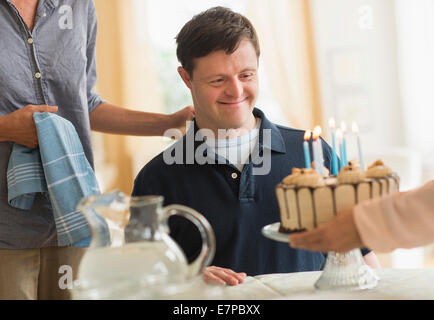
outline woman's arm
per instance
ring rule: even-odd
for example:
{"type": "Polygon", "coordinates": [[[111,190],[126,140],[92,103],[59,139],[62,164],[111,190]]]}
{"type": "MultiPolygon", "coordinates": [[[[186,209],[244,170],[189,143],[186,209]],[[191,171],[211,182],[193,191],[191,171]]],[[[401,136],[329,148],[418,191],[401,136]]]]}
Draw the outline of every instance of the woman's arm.
{"type": "Polygon", "coordinates": [[[91,129],[96,131],[113,134],[140,136],[163,136],[168,129],[176,128],[185,133],[186,122],[194,119],[194,111],[193,107],[188,107],[176,113],[169,115],[164,114],[150,113],[131,110],[108,103],[102,103],[90,113],[90,117],[91,129]]]}

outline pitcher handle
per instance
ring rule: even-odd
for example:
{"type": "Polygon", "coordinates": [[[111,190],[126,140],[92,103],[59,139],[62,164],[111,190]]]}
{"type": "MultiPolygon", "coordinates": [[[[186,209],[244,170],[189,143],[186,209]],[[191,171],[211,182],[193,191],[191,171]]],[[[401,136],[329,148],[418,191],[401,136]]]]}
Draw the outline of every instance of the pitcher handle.
{"type": "Polygon", "coordinates": [[[169,205],[163,209],[169,219],[172,215],[178,215],[183,217],[187,219],[193,223],[198,229],[201,235],[202,241],[202,248],[200,253],[196,260],[192,262],[189,266],[189,277],[192,277],[203,274],[204,269],[210,265],[214,257],[216,248],[216,244],[214,232],[210,224],[206,218],[198,212],[188,207],[180,205],[169,205]]]}

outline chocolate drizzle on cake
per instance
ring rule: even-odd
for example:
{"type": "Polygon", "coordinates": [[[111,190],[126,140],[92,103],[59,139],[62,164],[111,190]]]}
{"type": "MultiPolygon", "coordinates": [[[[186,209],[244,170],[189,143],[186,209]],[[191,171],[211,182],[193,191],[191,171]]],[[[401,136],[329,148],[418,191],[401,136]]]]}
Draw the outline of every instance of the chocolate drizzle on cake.
{"type": "Polygon", "coordinates": [[[317,222],[317,216],[316,205],[314,195],[314,190],[313,188],[309,188],[311,193],[312,204],[313,208],[313,214],[314,226],[316,229],[318,225],[317,222]]]}
{"type": "Polygon", "coordinates": [[[375,162],[370,168],[370,173],[368,176],[360,167],[356,161],[351,161],[349,166],[342,169],[337,178],[329,177],[325,178],[321,176],[313,169],[298,169],[294,168],[291,175],[285,178],[277,187],[280,191],[276,192],[281,213],[281,221],[280,232],[287,233],[299,232],[318,227],[322,223],[327,221],[338,214],[342,210],[366,200],[384,196],[399,190],[399,177],[395,174],[390,174],[391,170],[380,161],[375,162]],[[338,187],[346,185],[350,186],[342,189],[338,187]]]}
{"type": "Polygon", "coordinates": [[[289,207],[287,194],[287,190],[285,188],[284,192],[284,196],[285,200],[284,202],[286,207],[286,214],[288,221],[291,217],[291,215],[289,207]]]}
{"type": "Polygon", "coordinates": [[[335,217],[337,214],[337,210],[336,197],[335,193],[336,187],[334,186],[331,187],[332,193],[332,197],[333,209],[333,213],[335,217]]]}
{"type": "Polygon", "coordinates": [[[396,183],[396,187],[399,188],[399,179],[396,175],[382,178],[366,178],[362,181],[358,183],[344,183],[338,184],[330,181],[323,186],[315,187],[298,187],[295,185],[280,184],[276,187],[284,191],[279,194],[279,197],[284,197],[283,201],[280,201],[282,213],[286,217],[285,221],[288,221],[292,226],[296,225],[296,228],[292,228],[284,227],[282,221],[279,232],[286,233],[302,232],[308,229],[304,224],[305,222],[303,215],[308,212],[301,213],[301,200],[309,197],[301,195],[302,190],[309,190],[308,194],[310,195],[311,199],[312,209],[308,209],[312,216],[313,227],[315,228],[319,226],[320,217],[319,216],[320,212],[317,207],[318,203],[315,197],[316,191],[322,188],[328,188],[331,192],[330,210],[334,211],[329,213],[333,216],[338,215],[337,188],[340,186],[348,185],[354,188],[354,202],[356,204],[365,199],[366,195],[371,199],[378,196],[384,196],[384,195],[394,191],[391,187],[391,178],[396,183]],[[367,185],[369,190],[363,191],[361,190],[363,184],[367,185]],[[374,190],[376,183],[379,187],[378,193],[374,193],[374,190]],[[290,191],[294,193],[295,199],[292,200],[292,196],[290,196],[290,191]],[[293,205],[290,204],[291,201],[295,201],[293,205]],[[361,195],[365,193],[365,197],[361,195]]]}
{"type": "Polygon", "coordinates": [[[299,189],[296,193],[296,197],[297,211],[298,215],[299,229],[302,229],[301,216],[300,212],[299,199],[299,195],[298,197],[299,189]]]}

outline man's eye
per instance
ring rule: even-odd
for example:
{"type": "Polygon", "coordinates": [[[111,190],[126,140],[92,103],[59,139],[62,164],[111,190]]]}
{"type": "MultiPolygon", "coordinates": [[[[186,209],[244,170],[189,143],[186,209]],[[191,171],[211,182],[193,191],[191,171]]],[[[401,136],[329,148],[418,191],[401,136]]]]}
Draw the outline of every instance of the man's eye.
{"type": "Polygon", "coordinates": [[[214,79],[216,80],[212,80],[211,83],[214,84],[219,84],[223,82],[223,79],[214,79]]]}
{"type": "Polygon", "coordinates": [[[249,73],[247,74],[243,74],[241,77],[244,79],[249,79],[253,77],[255,75],[253,73],[249,73]]]}

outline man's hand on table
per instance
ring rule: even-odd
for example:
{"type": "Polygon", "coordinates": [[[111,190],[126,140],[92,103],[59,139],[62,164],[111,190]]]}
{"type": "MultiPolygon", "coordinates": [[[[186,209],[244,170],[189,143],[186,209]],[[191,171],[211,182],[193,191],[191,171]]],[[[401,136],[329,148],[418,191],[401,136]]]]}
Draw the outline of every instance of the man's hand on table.
{"type": "Polygon", "coordinates": [[[34,124],[33,113],[38,112],[49,112],[53,113],[57,112],[58,108],[57,106],[52,106],[42,105],[38,106],[34,105],[28,105],[3,117],[2,125],[3,129],[0,136],[0,141],[11,141],[25,146],[32,149],[36,148],[38,145],[38,140],[35,123],[34,124]]]}
{"type": "Polygon", "coordinates": [[[229,269],[212,266],[207,268],[206,268],[204,273],[203,278],[206,282],[214,284],[224,285],[229,284],[227,285],[235,286],[242,283],[247,276],[247,273],[237,273],[229,269]]]}

